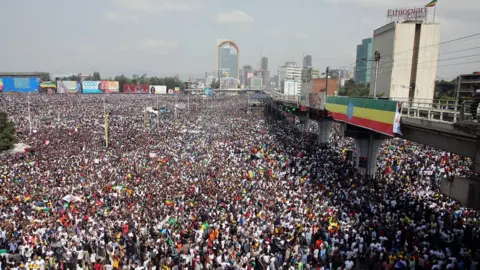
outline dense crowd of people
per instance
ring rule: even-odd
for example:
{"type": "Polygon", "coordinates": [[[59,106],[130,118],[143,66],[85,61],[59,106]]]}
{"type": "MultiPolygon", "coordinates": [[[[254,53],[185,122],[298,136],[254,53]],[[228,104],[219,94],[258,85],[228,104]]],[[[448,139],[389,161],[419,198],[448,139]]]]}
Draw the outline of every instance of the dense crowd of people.
{"type": "Polygon", "coordinates": [[[207,100],[192,96],[173,97],[149,95],[25,95],[5,94],[0,96],[0,108],[6,111],[16,126],[19,139],[29,147],[29,152],[0,154],[0,269],[270,269],[477,269],[480,243],[479,217],[477,212],[441,195],[438,190],[439,179],[470,174],[471,160],[399,139],[391,139],[384,142],[377,159],[378,173],[374,180],[358,174],[352,162],[345,158],[345,152],[354,149],[351,139],[342,137],[334,126],[328,147],[317,147],[315,123],[311,125],[309,133],[301,134],[295,125],[274,117],[266,110],[247,111],[247,98],[240,96],[219,96],[207,100]],[[105,113],[109,114],[107,148],[105,137],[105,113]],[[167,110],[145,110],[150,107],[167,110]]]}

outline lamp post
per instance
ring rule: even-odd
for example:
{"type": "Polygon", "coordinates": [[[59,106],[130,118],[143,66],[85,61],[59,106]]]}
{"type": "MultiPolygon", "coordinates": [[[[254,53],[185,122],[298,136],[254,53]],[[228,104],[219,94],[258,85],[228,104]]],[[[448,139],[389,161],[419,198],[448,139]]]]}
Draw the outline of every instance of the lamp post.
{"type": "Polygon", "coordinates": [[[376,99],[377,89],[377,84],[378,72],[378,68],[379,62],[381,58],[380,52],[376,51],[375,52],[375,56],[374,61],[376,62],[375,67],[375,74],[374,87],[373,98],[376,99]]]}

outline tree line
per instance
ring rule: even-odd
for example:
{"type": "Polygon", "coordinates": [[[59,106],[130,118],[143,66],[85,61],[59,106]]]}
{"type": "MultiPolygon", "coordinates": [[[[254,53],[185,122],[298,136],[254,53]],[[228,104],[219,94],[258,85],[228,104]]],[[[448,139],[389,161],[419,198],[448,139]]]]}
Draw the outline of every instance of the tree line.
{"type": "MultiPolygon", "coordinates": [[[[339,96],[360,97],[369,97],[370,95],[369,93],[370,85],[369,83],[365,84],[356,84],[354,80],[352,78],[345,83],[344,87],[339,89],[339,96]]],[[[455,100],[456,79],[450,81],[440,80],[435,81],[435,92],[434,99],[442,99],[455,100]]],[[[379,97],[381,98],[381,94],[379,97]]]]}
{"type": "Polygon", "coordinates": [[[9,120],[6,113],[0,111],[0,151],[11,149],[16,141],[15,135],[15,130],[13,122],[9,121],[9,120]]]}

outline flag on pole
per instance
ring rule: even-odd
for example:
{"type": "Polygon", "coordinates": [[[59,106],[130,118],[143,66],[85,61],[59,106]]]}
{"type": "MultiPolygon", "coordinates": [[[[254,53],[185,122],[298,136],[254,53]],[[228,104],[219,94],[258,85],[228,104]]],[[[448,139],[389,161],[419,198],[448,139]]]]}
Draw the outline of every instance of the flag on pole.
{"type": "Polygon", "coordinates": [[[432,0],[432,1],[425,5],[425,7],[434,7],[436,4],[438,0],[432,0]]]}

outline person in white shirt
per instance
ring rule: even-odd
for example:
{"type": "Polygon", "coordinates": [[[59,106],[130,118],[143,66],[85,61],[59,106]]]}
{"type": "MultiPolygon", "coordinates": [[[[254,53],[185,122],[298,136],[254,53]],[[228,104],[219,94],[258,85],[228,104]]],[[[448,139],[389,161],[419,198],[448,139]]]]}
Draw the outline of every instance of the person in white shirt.
{"type": "Polygon", "coordinates": [[[45,261],[39,256],[38,255],[36,262],[35,260],[35,264],[39,267],[40,270],[45,270],[45,261]]]}

